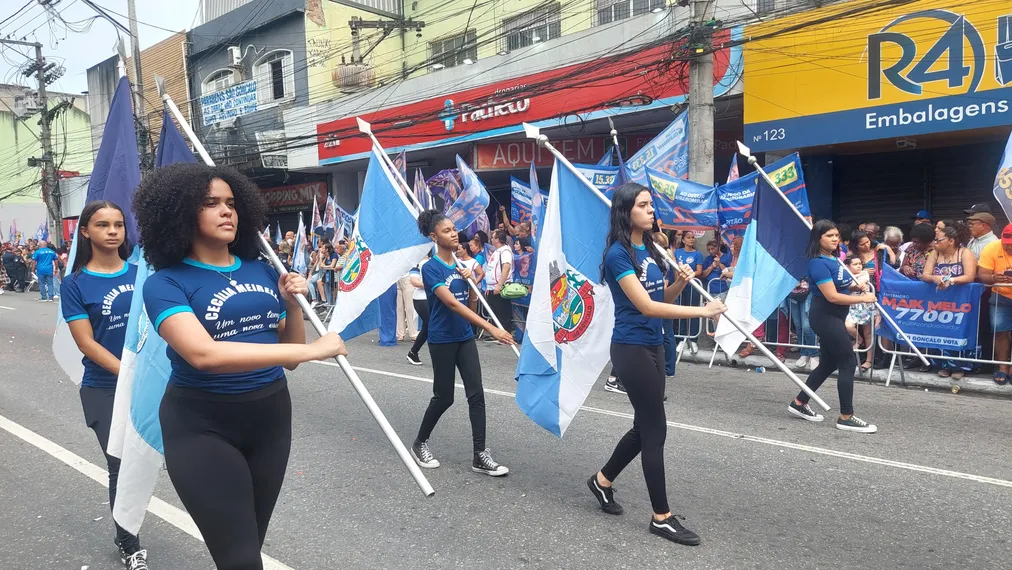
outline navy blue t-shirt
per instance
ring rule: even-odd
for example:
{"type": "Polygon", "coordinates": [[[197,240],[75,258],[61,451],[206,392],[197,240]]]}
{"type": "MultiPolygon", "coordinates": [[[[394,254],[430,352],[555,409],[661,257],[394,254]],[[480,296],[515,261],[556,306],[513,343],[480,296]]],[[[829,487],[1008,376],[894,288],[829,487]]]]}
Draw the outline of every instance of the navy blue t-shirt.
{"type": "MultiPolygon", "coordinates": [[[[214,340],[266,344],[278,344],[278,326],[286,317],[284,301],[277,289],[278,275],[273,268],[262,262],[235,258],[233,265],[226,267],[211,266],[186,258],[182,263],[156,272],[145,282],[143,293],[146,310],[157,331],[166,318],[182,312],[193,313],[214,340]]],[[[172,367],[169,383],[177,386],[195,388],[215,393],[240,393],[256,390],[283,378],[284,374],[281,365],[239,373],[224,373],[202,372],[193,367],[169,346],[167,355],[172,367]]]]}
{"type": "Polygon", "coordinates": [[[852,278],[839,261],[833,257],[820,256],[810,259],[808,266],[810,289],[813,295],[820,297],[825,297],[818,285],[825,283],[832,282],[840,294],[849,294],[852,278]]]}
{"type": "Polygon", "coordinates": [[[674,256],[677,261],[682,264],[689,265],[694,272],[697,268],[697,266],[703,265],[703,256],[702,252],[698,251],[689,252],[683,248],[681,248],[676,250],[674,256]]]}
{"type": "MultiPolygon", "coordinates": [[[[62,285],[61,307],[64,319],[68,323],[78,320],[89,319],[95,341],[117,358],[121,359],[137,270],[136,266],[124,262],[122,270],[112,273],[98,273],[83,269],[66,277],[62,285]]],[[[117,377],[85,356],[82,360],[84,371],[82,386],[98,388],[116,388],[117,377]]]]}
{"type": "MultiPolygon", "coordinates": [[[[722,293],[728,290],[728,284],[725,280],[711,285],[712,282],[721,278],[722,270],[718,267],[704,274],[703,277],[704,283],[707,283],[708,291],[712,294],[722,293]]],[[[719,256],[721,262],[725,267],[729,267],[733,260],[731,253],[725,253],[719,256]]],[[[704,271],[712,265],[717,258],[716,256],[709,255],[704,258],[703,263],[704,271]]]]}
{"type": "Polygon", "coordinates": [[[429,344],[446,344],[466,341],[473,338],[473,331],[470,323],[463,317],[455,313],[438,299],[435,292],[438,287],[446,286],[458,302],[467,305],[469,298],[469,287],[454,265],[448,265],[436,256],[434,256],[422,265],[421,274],[429,308],[428,339],[429,344]]]}
{"type": "Polygon", "coordinates": [[[663,342],[662,319],[644,317],[625,294],[618,282],[627,275],[636,274],[636,267],[640,268],[639,280],[652,300],[660,302],[664,301],[664,274],[644,246],[632,246],[637,260],[631,260],[626,249],[620,243],[613,243],[605,253],[605,280],[611,291],[615,306],[615,322],[612,338],[612,343],[651,346],[660,346],[663,342]]]}

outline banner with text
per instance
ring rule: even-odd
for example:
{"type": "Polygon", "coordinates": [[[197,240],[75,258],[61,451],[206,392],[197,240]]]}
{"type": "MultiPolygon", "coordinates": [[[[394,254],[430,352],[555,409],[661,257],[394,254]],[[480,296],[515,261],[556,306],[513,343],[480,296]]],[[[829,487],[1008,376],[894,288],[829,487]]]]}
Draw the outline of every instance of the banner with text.
{"type": "MultiPolygon", "coordinates": [[[[977,337],[980,300],[984,287],[981,283],[974,283],[951,286],[944,290],[938,290],[936,285],[908,279],[890,267],[885,265],[881,281],[879,300],[885,310],[918,347],[948,350],[974,350],[977,346],[977,337]]],[[[883,322],[877,329],[877,334],[903,345],[902,340],[891,327],[883,322]]]]}
{"type": "Polygon", "coordinates": [[[531,220],[532,212],[532,192],[530,186],[511,176],[511,209],[510,220],[514,223],[531,220]]]}
{"type": "Polygon", "coordinates": [[[257,87],[256,80],[251,80],[242,83],[236,84],[200,97],[199,101],[204,127],[209,126],[225,120],[232,119],[258,111],[257,100],[257,87]]]}
{"type": "MultiPolygon", "coordinates": [[[[750,212],[755,191],[758,172],[752,172],[717,188],[719,204],[719,220],[721,229],[743,229],[748,225],[750,212]]],[[[811,216],[810,208],[800,158],[796,152],[764,168],[768,174],[803,216],[811,216]]]]}
{"type": "Polygon", "coordinates": [[[646,166],[678,178],[688,178],[688,125],[687,112],[683,112],[665,129],[646,145],[626,160],[625,164],[629,180],[645,186],[648,184],[645,171],[646,166]]]}
{"type": "Polygon", "coordinates": [[[647,167],[645,171],[651,191],[657,221],[665,228],[706,231],[716,227],[718,223],[716,189],[712,187],[674,177],[647,167]]]}

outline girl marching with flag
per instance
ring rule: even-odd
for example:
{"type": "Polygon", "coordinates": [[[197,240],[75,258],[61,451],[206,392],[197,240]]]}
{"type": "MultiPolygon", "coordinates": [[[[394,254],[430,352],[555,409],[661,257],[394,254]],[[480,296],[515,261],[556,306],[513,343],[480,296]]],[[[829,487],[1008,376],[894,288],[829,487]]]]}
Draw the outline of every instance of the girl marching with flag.
{"type": "Polygon", "coordinates": [[[428,236],[436,245],[436,254],[420,268],[429,311],[427,331],[434,378],[433,394],[410,452],[418,465],[424,468],[437,468],[440,464],[429,449],[428,440],[440,417],[453,404],[455,369],[459,370],[467,399],[472,432],[473,454],[472,471],[493,476],[503,476],[509,473],[508,467],[495,463],[485,445],[486,427],[485,407],[481,370],[477,347],[473,336],[472,325],[479,327],[501,343],[512,345],[516,343],[509,333],[494,326],[468,308],[469,288],[466,281],[472,278],[472,271],[455,266],[454,254],[459,244],[459,236],[452,220],[435,210],[425,210],[418,217],[418,227],[423,236],[428,236]]]}
{"type": "Polygon", "coordinates": [[[615,305],[615,319],[610,352],[615,374],[621,378],[634,410],[634,425],[621,439],[604,467],[588,479],[587,484],[605,512],[617,515],[624,511],[615,501],[612,483],[637,454],[641,456],[643,470],[653,510],[648,531],[681,544],[696,545],[700,543],[699,535],[681,526],[678,515],[672,515],[667,501],[663,451],[667,427],[663,401],[665,386],[665,367],[662,325],[664,320],[711,318],[727,310],[721,301],[714,301],[703,307],[671,305],[694,275],[693,268],[679,264],[672,283],[665,284],[663,255],[653,246],[654,209],[650,190],[638,184],[628,182],[617,189],[612,200],[609,235],[601,268],[602,278],[609,286],[615,305]]]}
{"type": "Polygon", "coordinates": [[[171,373],[160,407],[165,464],[175,490],[197,526],[218,569],[262,570],[261,550],[286,471],[291,444],[291,401],[283,368],[293,369],[303,362],[348,354],[340,337],[332,332],[307,345],[302,313],[295,296],[309,292],[305,278],[294,273],[279,276],[272,267],[256,260],[267,206],[255,185],[233,169],[193,164],[176,164],[158,169],[146,178],[133,199],[146,259],[156,271],[144,284],[144,304],[157,333],[167,342],[171,373]]]}
{"type": "MultiPolygon", "coordinates": [[[[120,206],[108,201],[92,201],[82,210],[77,229],[77,248],[71,275],[64,280],[61,301],[62,313],[74,340],[83,355],[84,374],[81,382],[80,395],[86,423],[95,433],[105,456],[108,468],[110,509],[115,505],[120,459],[107,453],[115,395],[125,338],[127,318],[130,312],[137,267],[126,262],[129,255],[124,214],[120,206]]],[[[121,560],[129,570],[147,570],[147,552],[141,548],[139,539],[114,522],[116,529],[115,545],[119,548],[121,560]]]]}

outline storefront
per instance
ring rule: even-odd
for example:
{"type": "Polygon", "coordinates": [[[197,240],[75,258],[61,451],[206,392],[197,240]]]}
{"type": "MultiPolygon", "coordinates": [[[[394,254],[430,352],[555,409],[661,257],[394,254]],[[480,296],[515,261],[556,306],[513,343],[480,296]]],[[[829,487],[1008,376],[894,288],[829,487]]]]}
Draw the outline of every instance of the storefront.
{"type": "Polygon", "coordinates": [[[744,141],[757,151],[785,154],[799,149],[804,159],[814,213],[849,222],[872,220],[884,225],[909,226],[917,209],[928,208],[936,219],[965,217],[962,211],[973,203],[988,202],[999,215],[1001,211],[991,196],[993,181],[1012,118],[1012,54],[1012,24],[1012,15],[1003,3],[968,4],[954,13],[951,1],[925,0],[912,5],[871,9],[876,2],[848,2],[746,28],[746,36],[767,38],[745,43],[744,58],[748,71],[744,94],[744,141]]]}
{"type": "Polygon", "coordinates": [[[279,225],[283,234],[288,231],[295,231],[298,226],[298,216],[301,211],[305,223],[308,227],[312,222],[312,205],[315,198],[322,213],[329,192],[327,182],[321,181],[300,184],[289,185],[260,189],[269,207],[269,221],[272,239],[279,225]]]}

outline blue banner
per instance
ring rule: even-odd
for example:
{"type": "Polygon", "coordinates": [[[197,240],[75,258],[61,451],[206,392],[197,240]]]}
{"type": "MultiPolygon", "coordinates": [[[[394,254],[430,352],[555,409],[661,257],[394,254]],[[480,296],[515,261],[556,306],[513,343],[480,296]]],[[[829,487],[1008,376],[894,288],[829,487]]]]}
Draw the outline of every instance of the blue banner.
{"type": "Polygon", "coordinates": [[[532,214],[532,192],[530,186],[511,176],[511,211],[510,218],[513,223],[517,223],[531,220],[532,214]]]}
{"type": "Polygon", "coordinates": [[[1012,135],[1011,133],[1007,141],[994,183],[993,193],[995,198],[1000,205],[1007,218],[1012,219],[1012,135]]]}
{"type": "MultiPolygon", "coordinates": [[[[743,229],[747,227],[758,176],[758,172],[752,172],[717,188],[719,203],[719,220],[721,229],[743,229]]],[[[767,173],[803,216],[811,216],[810,208],[800,158],[796,152],[764,168],[767,173]]]]}
{"type": "Polygon", "coordinates": [[[716,228],[718,223],[717,206],[717,194],[715,188],[674,177],[647,167],[646,171],[649,187],[653,196],[653,203],[657,220],[663,227],[684,230],[697,230],[704,231],[716,228]]]}
{"type": "Polygon", "coordinates": [[[607,166],[580,164],[573,164],[575,169],[601,191],[605,192],[612,188],[616,181],[619,170],[617,166],[607,166]]]}
{"type": "Polygon", "coordinates": [[[490,197],[484,185],[458,154],[456,159],[461,182],[461,190],[456,199],[451,205],[445,209],[445,215],[451,219],[459,231],[465,231],[478,220],[479,216],[485,213],[490,201],[490,197]]]}
{"type": "MultiPolygon", "coordinates": [[[[911,339],[917,347],[958,351],[976,349],[980,300],[985,287],[979,283],[953,285],[944,290],[938,290],[936,285],[908,279],[890,267],[885,265],[880,284],[879,299],[884,309],[911,339]]],[[[877,329],[877,334],[903,345],[904,341],[884,320],[877,329]]]]}
{"type": "Polygon", "coordinates": [[[688,127],[687,112],[683,112],[669,126],[646,145],[630,157],[625,163],[626,172],[630,181],[647,186],[646,166],[677,178],[688,178],[688,127]]]}

